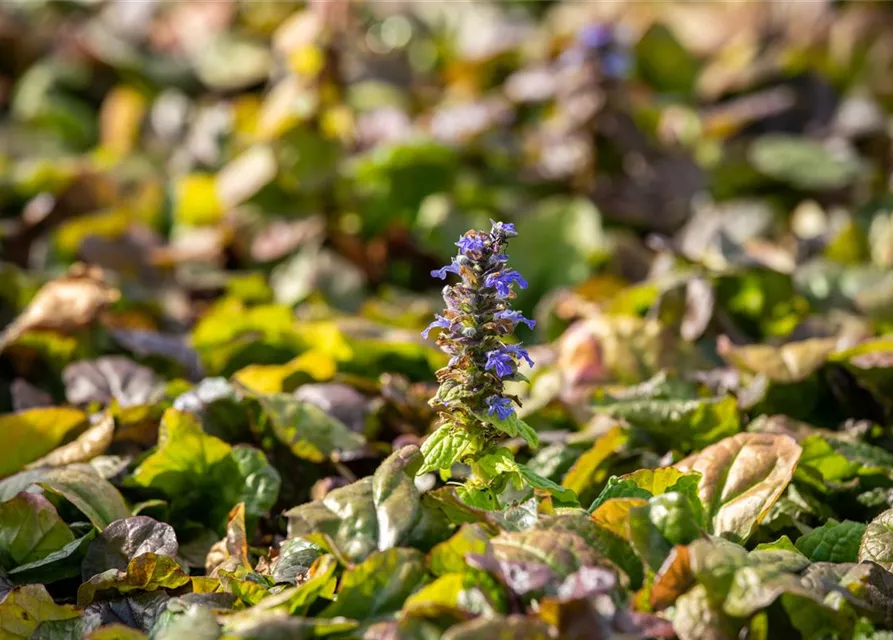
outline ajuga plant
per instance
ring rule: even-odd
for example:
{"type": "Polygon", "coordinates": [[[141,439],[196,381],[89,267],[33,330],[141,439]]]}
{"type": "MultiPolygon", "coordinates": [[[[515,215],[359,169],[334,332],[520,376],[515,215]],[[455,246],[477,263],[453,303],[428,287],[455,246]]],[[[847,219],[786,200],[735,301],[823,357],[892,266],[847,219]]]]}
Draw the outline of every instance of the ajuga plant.
{"type": "Polygon", "coordinates": [[[438,470],[447,475],[455,462],[470,466],[471,474],[457,490],[461,499],[471,506],[488,509],[501,508],[500,498],[511,488],[517,493],[536,488],[550,492],[557,504],[576,504],[576,498],[572,492],[536,474],[515,460],[511,450],[501,444],[509,438],[522,437],[532,449],[538,445],[537,433],[517,416],[516,409],[521,403],[517,397],[506,393],[505,381],[526,380],[517,370],[521,360],[532,366],[533,362],[525,349],[511,341],[516,327],[522,323],[533,329],[535,323],[510,308],[510,302],[515,298],[514,285],[524,289],[528,284],[519,273],[507,265],[508,257],[505,252],[509,239],[517,234],[512,223],[493,222],[490,232],[472,230],[465,233],[456,244],[460,249],[449,265],[431,273],[442,280],[453,274],[460,277],[459,283],[445,286],[442,292],[446,308],[422,334],[425,338],[435,328],[442,329],[436,343],[451,357],[448,364],[436,373],[440,388],[430,404],[439,409],[439,428],[423,443],[424,462],[418,474],[438,470]]]}

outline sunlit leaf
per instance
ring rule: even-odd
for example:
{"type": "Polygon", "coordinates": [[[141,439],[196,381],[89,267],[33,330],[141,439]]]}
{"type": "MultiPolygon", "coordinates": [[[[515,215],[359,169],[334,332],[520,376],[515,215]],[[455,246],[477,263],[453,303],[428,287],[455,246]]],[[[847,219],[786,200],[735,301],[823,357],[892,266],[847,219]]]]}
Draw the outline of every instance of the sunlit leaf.
{"type": "Polygon", "coordinates": [[[0,477],[16,472],[29,463],[48,453],[61,443],[68,434],[87,421],[87,415],[78,409],[63,407],[33,408],[20,413],[0,415],[0,430],[4,435],[4,441],[7,445],[0,455],[0,477]]]}
{"type": "Polygon", "coordinates": [[[801,447],[789,436],[770,434],[743,433],[728,438],[685,459],[674,465],[682,471],[696,471],[702,474],[698,491],[707,513],[710,528],[715,535],[725,535],[734,540],[746,540],[764,517],[790,481],[801,453],[801,447]]]}

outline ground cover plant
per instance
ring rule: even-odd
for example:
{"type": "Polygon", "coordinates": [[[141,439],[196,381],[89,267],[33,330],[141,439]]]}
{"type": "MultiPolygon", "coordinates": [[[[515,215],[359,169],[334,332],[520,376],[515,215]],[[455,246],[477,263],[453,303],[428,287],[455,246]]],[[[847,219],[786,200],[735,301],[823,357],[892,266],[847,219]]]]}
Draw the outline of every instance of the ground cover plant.
{"type": "Polygon", "coordinates": [[[172,1],[143,2],[10,0],[0,13],[0,638],[192,640],[310,638],[412,639],[703,638],[890,638],[893,630],[893,127],[893,10],[883,2],[716,3],[172,1]]]}

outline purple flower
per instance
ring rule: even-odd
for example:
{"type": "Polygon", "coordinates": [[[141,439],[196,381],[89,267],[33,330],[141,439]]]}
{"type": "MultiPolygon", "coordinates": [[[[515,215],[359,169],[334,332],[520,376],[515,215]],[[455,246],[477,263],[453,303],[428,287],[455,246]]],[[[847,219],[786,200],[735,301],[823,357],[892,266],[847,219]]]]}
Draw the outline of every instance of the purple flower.
{"type": "Polygon", "coordinates": [[[438,327],[445,329],[449,329],[452,323],[447,319],[441,316],[436,314],[435,317],[436,318],[421,334],[423,338],[428,338],[428,335],[431,330],[438,327]]]}
{"type": "Polygon", "coordinates": [[[511,356],[502,348],[487,352],[487,358],[485,368],[487,370],[495,369],[496,375],[501,378],[515,374],[515,363],[511,356]]]}
{"type": "Polygon", "coordinates": [[[491,226],[492,224],[491,234],[495,234],[500,231],[507,237],[513,237],[518,235],[515,229],[514,223],[506,223],[494,221],[491,218],[491,226]]]}
{"type": "Polygon", "coordinates": [[[598,49],[606,46],[613,42],[614,36],[612,26],[601,24],[595,24],[593,25],[588,25],[582,29],[578,34],[578,42],[587,48],[594,49],[598,49]]]}
{"type": "Polygon", "coordinates": [[[518,345],[503,345],[503,351],[504,353],[513,355],[517,357],[526,361],[531,368],[534,364],[527,351],[518,345]]]}
{"type": "Polygon", "coordinates": [[[490,396],[486,401],[488,408],[488,415],[493,415],[495,412],[500,420],[505,420],[514,412],[514,408],[510,399],[499,396],[490,396]]]}
{"type": "Polygon", "coordinates": [[[462,235],[456,245],[460,248],[461,252],[466,254],[470,252],[479,252],[483,251],[486,245],[485,241],[479,237],[472,235],[462,235]]]}
{"type": "Polygon", "coordinates": [[[603,73],[608,77],[617,78],[625,77],[629,74],[632,64],[629,56],[624,53],[618,52],[609,52],[601,57],[601,65],[603,73]]]}
{"type": "Polygon", "coordinates": [[[453,259],[450,265],[445,266],[440,269],[431,271],[431,275],[438,278],[442,279],[446,279],[448,273],[454,273],[458,275],[460,274],[459,266],[453,259]]]}
{"type": "Polygon", "coordinates": [[[519,273],[509,268],[494,274],[491,274],[486,277],[485,286],[496,288],[498,297],[505,298],[509,296],[511,292],[511,285],[516,282],[522,290],[527,287],[527,282],[519,273]]]}
{"type": "Polygon", "coordinates": [[[520,311],[505,309],[494,314],[494,318],[498,320],[509,320],[515,325],[522,323],[527,325],[532,330],[535,326],[535,321],[530,319],[524,318],[520,311]]]}

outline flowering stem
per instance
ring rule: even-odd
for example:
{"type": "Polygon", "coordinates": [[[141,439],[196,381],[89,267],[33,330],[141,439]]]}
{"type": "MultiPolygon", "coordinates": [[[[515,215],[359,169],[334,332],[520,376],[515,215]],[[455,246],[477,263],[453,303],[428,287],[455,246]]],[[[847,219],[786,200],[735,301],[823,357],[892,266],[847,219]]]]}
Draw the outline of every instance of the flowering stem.
{"type": "MultiPolygon", "coordinates": [[[[509,307],[515,297],[514,286],[526,289],[527,283],[519,273],[507,266],[508,257],[505,252],[509,239],[517,234],[512,224],[493,222],[490,232],[474,230],[466,232],[456,244],[460,249],[449,265],[431,272],[433,276],[444,279],[450,274],[460,275],[461,281],[442,289],[446,308],[421,334],[426,338],[435,327],[441,329],[436,344],[451,357],[448,365],[436,373],[440,388],[430,404],[440,409],[438,430],[427,439],[422,448],[425,460],[419,473],[450,468],[454,462],[466,462],[472,466],[472,477],[459,493],[468,502],[487,509],[498,506],[497,495],[509,480],[520,486],[533,473],[515,462],[510,452],[497,446],[503,438],[521,435],[534,447],[536,443],[536,433],[516,417],[515,407],[520,405],[519,398],[505,393],[505,382],[526,379],[518,371],[519,362],[534,364],[527,351],[517,344],[505,344],[504,339],[512,336],[518,323],[533,328],[535,323],[509,307]]],[[[533,476],[533,487],[549,482],[533,476]]]]}

